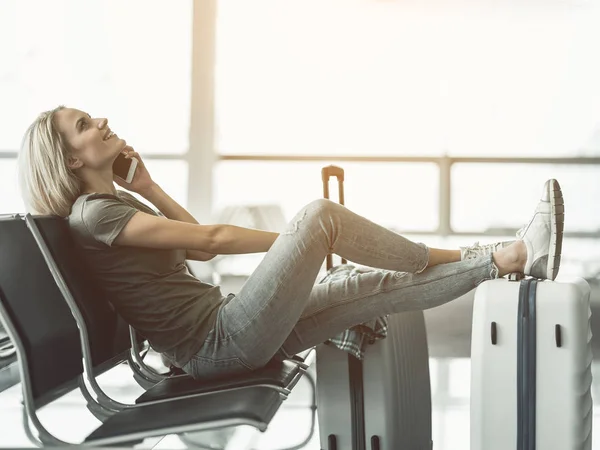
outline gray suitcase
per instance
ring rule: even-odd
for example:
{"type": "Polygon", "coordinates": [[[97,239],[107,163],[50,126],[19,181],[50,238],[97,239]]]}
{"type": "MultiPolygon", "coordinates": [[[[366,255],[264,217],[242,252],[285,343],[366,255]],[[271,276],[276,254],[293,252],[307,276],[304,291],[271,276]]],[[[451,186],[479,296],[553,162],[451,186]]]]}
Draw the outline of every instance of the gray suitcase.
{"type": "Polygon", "coordinates": [[[421,311],[389,315],[388,336],[369,345],[362,362],[346,352],[329,345],[323,344],[317,347],[317,401],[321,448],[325,450],[432,450],[431,397],[427,341],[424,316],[421,311]]]}
{"type": "MultiPolygon", "coordinates": [[[[416,311],[389,316],[387,337],[367,346],[363,361],[331,345],[324,344],[317,346],[317,406],[321,448],[327,450],[432,450],[431,395],[428,352],[426,330],[423,311],[416,311]]],[[[344,203],[343,186],[344,172],[340,167],[328,166],[322,172],[325,198],[329,198],[328,182],[331,176],[337,176],[340,192],[340,203],[344,203]]],[[[332,268],[332,259],[328,256],[327,268],[332,268]]]]}

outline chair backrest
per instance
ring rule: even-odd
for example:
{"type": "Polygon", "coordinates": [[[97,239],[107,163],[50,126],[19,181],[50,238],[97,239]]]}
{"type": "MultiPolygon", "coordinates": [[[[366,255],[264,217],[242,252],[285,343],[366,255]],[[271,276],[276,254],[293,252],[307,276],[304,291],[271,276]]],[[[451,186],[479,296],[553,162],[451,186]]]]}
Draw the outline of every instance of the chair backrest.
{"type": "Polygon", "coordinates": [[[124,358],[131,345],[128,326],[115,311],[105,292],[96,281],[93,274],[82,255],[82,251],[73,239],[67,220],[62,218],[46,216],[35,216],[33,220],[43,239],[78,308],[84,319],[88,335],[93,366],[96,368],[105,365],[109,366],[124,358]]]}
{"type": "Polygon", "coordinates": [[[39,406],[52,400],[66,390],[70,390],[83,370],[80,334],[70,310],[63,298],[25,222],[20,218],[1,218],[0,223],[0,298],[7,320],[11,323],[24,350],[22,363],[27,367],[33,398],[39,406]]]}

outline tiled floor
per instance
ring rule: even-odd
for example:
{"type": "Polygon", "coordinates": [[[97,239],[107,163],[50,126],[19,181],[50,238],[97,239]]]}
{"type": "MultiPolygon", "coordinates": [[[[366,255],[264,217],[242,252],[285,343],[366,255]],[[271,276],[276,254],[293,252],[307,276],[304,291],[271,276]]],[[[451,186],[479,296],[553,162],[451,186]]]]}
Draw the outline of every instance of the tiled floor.
{"type": "MultiPolygon", "coordinates": [[[[431,381],[434,394],[433,428],[434,450],[467,450],[469,446],[469,359],[431,359],[431,381]]],[[[248,427],[214,433],[195,434],[187,437],[188,441],[210,445],[218,445],[229,450],[274,449],[291,446],[303,441],[310,429],[310,412],[306,407],[310,402],[310,391],[308,383],[300,382],[273,421],[268,431],[262,434],[248,427]]],[[[76,393],[72,393],[41,411],[41,421],[59,437],[72,442],[80,440],[100,423],[85,409],[83,398],[76,393]]],[[[20,386],[15,386],[0,395],[0,447],[32,447],[23,430],[21,419],[20,386]]],[[[123,401],[131,401],[143,391],[129,376],[127,366],[121,366],[101,377],[101,384],[109,394],[123,401]]],[[[189,447],[175,435],[161,439],[148,440],[138,448],[172,449],[189,447]]],[[[600,450],[600,404],[596,403],[596,413],[594,426],[595,436],[593,450],[600,450]]],[[[595,363],[594,374],[599,374],[593,390],[594,398],[600,398],[600,363],[595,363]]],[[[311,439],[304,449],[319,450],[318,425],[311,439]]]]}

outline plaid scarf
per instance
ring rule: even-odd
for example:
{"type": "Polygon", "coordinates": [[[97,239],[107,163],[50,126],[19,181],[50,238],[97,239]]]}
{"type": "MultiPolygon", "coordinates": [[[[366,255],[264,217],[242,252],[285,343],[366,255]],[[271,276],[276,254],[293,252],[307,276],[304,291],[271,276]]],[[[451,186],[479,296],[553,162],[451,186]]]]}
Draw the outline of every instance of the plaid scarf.
{"type": "MultiPolygon", "coordinates": [[[[385,338],[387,336],[388,322],[387,316],[383,316],[361,324],[352,327],[325,342],[325,344],[334,346],[353,355],[362,361],[365,349],[368,344],[373,344],[376,340],[385,338]]],[[[333,282],[364,273],[368,273],[372,269],[360,268],[347,264],[342,264],[329,269],[323,279],[318,282],[320,284],[333,282]]]]}

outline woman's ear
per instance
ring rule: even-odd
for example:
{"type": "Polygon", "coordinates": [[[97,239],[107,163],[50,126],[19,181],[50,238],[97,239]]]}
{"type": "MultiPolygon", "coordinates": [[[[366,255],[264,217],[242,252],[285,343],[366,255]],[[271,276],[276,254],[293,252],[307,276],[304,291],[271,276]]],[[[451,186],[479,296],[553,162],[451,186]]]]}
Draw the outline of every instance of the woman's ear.
{"type": "Polygon", "coordinates": [[[68,159],[68,167],[72,170],[78,169],[78,168],[82,167],[83,163],[82,161],[75,157],[71,156],[69,156],[68,159]]]}

